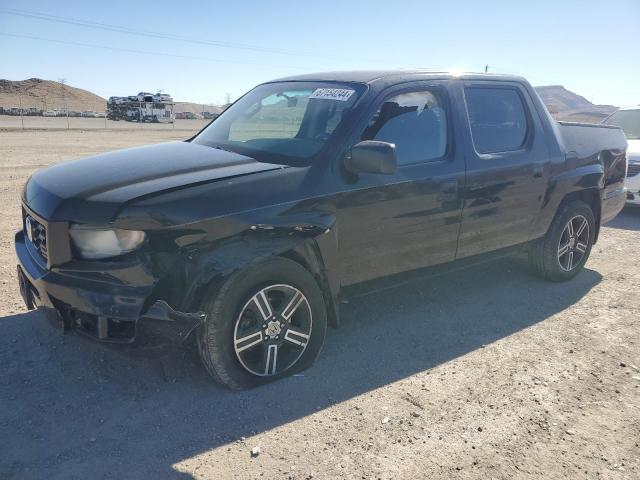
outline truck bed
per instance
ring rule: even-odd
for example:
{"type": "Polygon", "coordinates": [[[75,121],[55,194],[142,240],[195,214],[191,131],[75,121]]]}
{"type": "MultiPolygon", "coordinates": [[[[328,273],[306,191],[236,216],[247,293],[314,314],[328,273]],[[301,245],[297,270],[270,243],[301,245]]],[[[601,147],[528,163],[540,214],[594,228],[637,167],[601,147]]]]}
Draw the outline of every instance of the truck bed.
{"type": "Polygon", "coordinates": [[[606,125],[600,125],[564,122],[557,122],[556,134],[558,139],[566,154],[566,162],[573,168],[585,171],[597,168],[594,174],[598,176],[601,192],[601,204],[600,221],[604,224],[614,218],[624,205],[626,194],[624,188],[624,180],[627,169],[626,153],[627,145],[626,137],[620,128],[606,125]]]}
{"type": "Polygon", "coordinates": [[[608,151],[616,157],[627,148],[627,142],[623,132],[620,128],[614,126],[584,123],[564,122],[556,122],[559,128],[557,129],[559,141],[563,144],[565,152],[575,152],[578,158],[587,158],[602,152],[608,151]]]}

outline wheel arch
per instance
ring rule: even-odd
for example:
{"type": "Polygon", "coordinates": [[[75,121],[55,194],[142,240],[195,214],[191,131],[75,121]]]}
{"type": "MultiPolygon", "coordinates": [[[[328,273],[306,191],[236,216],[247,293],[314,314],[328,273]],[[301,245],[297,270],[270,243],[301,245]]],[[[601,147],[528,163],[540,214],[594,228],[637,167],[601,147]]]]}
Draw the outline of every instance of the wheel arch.
{"type": "Polygon", "coordinates": [[[327,310],[327,320],[331,326],[336,327],[339,325],[339,308],[337,295],[334,295],[331,286],[331,282],[321,250],[315,242],[305,242],[287,251],[283,252],[278,256],[289,259],[299,264],[313,275],[323,294],[324,300],[327,310]]]}
{"type": "Polygon", "coordinates": [[[598,238],[600,229],[601,203],[601,197],[600,190],[594,187],[575,191],[566,194],[560,202],[556,211],[556,215],[567,205],[575,201],[582,201],[590,206],[595,218],[595,230],[594,245],[598,238]]]}
{"type": "Polygon", "coordinates": [[[268,232],[255,232],[249,237],[231,239],[225,244],[206,252],[201,252],[188,261],[186,280],[188,284],[182,304],[187,311],[198,310],[203,294],[213,286],[222,284],[229,276],[239,270],[253,267],[274,256],[288,259],[300,265],[312,274],[322,292],[327,312],[327,319],[330,325],[335,327],[339,325],[339,314],[338,303],[339,281],[335,267],[337,250],[333,233],[331,230],[314,237],[305,237],[301,235],[274,236],[268,232]]]}

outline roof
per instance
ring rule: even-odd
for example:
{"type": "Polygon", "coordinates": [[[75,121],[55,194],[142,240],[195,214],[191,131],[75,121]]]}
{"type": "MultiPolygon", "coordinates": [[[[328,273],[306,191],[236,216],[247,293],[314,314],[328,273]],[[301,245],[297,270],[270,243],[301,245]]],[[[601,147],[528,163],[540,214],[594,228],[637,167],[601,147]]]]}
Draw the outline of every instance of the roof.
{"type": "Polygon", "coordinates": [[[363,83],[368,84],[378,81],[391,81],[396,80],[400,81],[420,79],[442,79],[457,78],[478,80],[483,79],[510,81],[527,81],[522,77],[511,75],[488,73],[462,73],[416,69],[418,70],[382,70],[360,71],[344,71],[322,72],[299,75],[280,78],[272,81],[333,81],[363,83]]]}

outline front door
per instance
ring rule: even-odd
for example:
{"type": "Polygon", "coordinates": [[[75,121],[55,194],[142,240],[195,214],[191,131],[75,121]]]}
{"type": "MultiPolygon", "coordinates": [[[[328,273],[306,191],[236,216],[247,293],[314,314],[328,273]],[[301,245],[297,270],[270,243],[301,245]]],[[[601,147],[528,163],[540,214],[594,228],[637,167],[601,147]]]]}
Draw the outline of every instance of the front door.
{"type": "Polygon", "coordinates": [[[444,83],[432,83],[408,86],[388,92],[379,101],[357,141],[376,140],[395,144],[398,162],[398,169],[393,175],[371,174],[359,174],[347,180],[346,192],[341,194],[338,203],[338,239],[344,285],[356,283],[452,260],[455,256],[460,225],[461,205],[459,194],[464,185],[464,160],[462,154],[455,149],[450,104],[444,83]]]}

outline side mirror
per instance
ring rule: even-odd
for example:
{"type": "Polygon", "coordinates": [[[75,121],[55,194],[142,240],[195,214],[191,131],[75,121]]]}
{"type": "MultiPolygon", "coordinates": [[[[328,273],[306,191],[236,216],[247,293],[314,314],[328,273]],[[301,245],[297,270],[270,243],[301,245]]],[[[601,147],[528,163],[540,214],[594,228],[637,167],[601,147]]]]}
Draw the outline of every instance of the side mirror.
{"type": "Polygon", "coordinates": [[[353,173],[392,174],[396,171],[397,163],[395,148],[394,144],[380,141],[367,140],[358,143],[352,147],[350,152],[346,157],[344,161],[345,168],[349,171],[353,173]]]}

